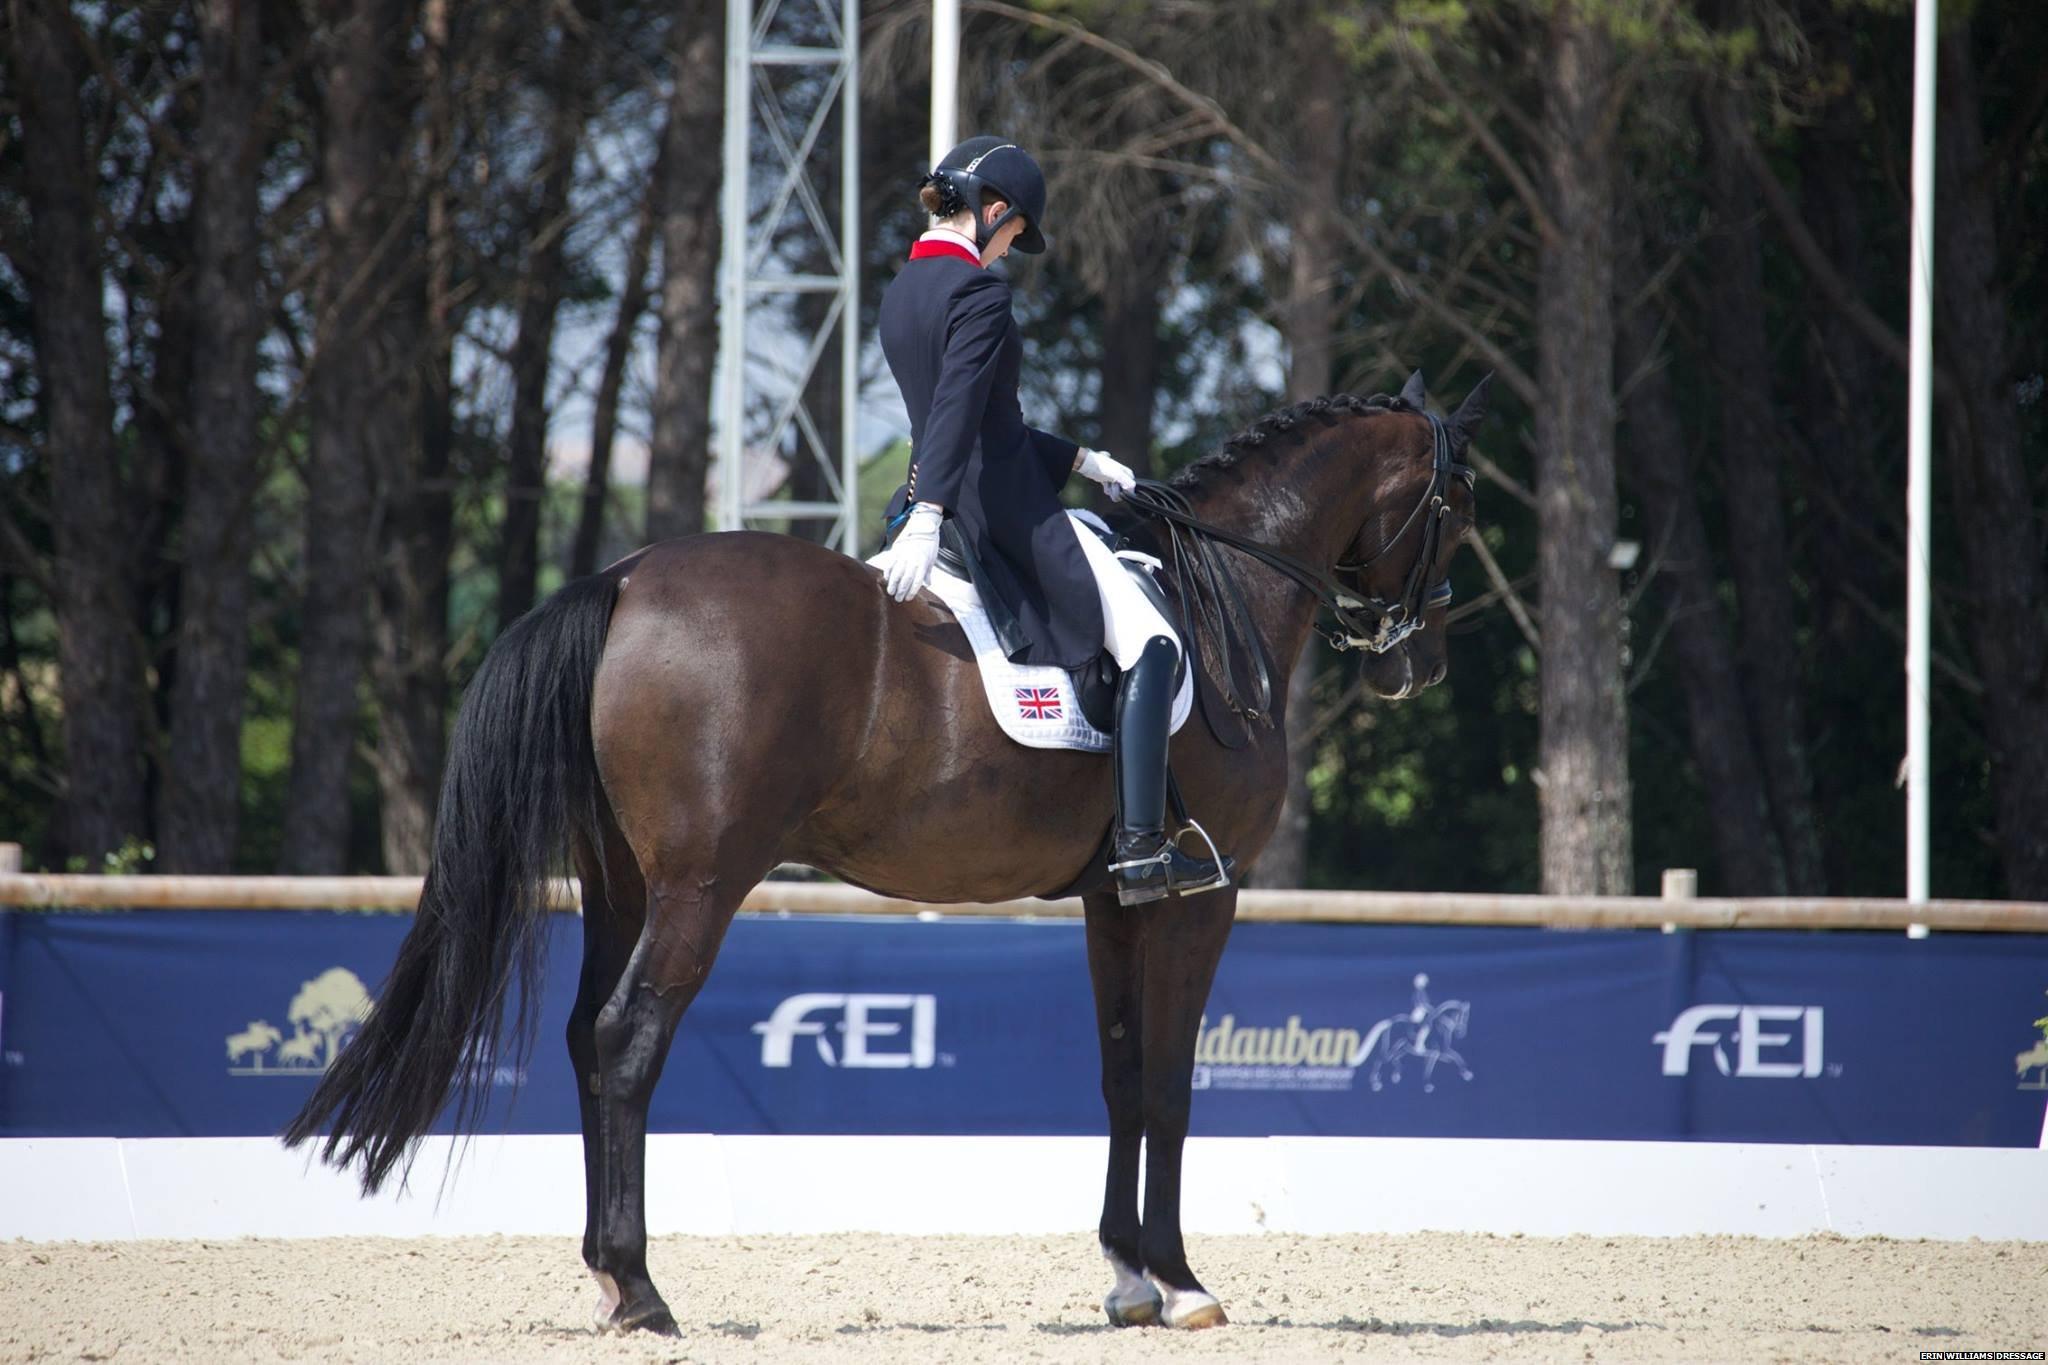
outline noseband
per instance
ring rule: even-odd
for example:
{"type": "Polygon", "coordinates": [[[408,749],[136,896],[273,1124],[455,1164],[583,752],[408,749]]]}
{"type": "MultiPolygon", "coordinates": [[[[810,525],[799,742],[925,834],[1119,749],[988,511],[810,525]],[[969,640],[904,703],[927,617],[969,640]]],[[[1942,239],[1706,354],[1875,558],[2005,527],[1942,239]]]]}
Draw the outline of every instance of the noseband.
{"type": "Polygon", "coordinates": [[[1424,524],[1421,549],[1404,583],[1400,597],[1391,603],[1376,596],[1345,595],[1332,608],[1345,632],[1321,632],[1335,651],[1359,648],[1385,654],[1421,627],[1427,610],[1450,603],[1454,594],[1448,576],[1430,584],[1427,577],[1440,552],[1443,521],[1450,509],[1448,499],[1450,480],[1455,476],[1470,489],[1476,485],[1476,470],[1453,461],[1447,425],[1433,413],[1425,413],[1432,427],[1433,465],[1430,485],[1398,531],[1372,556],[1347,562],[1340,559],[1334,567],[1339,573],[1350,573],[1362,593],[1363,573],[1383,558],[1420,519],[1424,524]],[[1354,613],[1361,609],[1373,614],[1374,623],[1367,629],[1354,613]]]}
{"type": "Polygon", "coordinates": [[[1399,530],[1368,558],[1335,564],[1336,571],[1352,576],[1353,588],[1287,553],[1196,518],[1187,497],[1170,484],[1142,478],[1123,501],[1137,513],[1161,523],[1166,555],[1173,565],[1184,640],[1193,651],[1200,625],[1215,642],[1225,675],[1218,687],[1231,710],[1243,720],[1271,723],[1273,665],[1229,566],[1214,545],[1219,542],[1252,557],[1310,592],[1337,620],[1338,630],[1314,627],[1335,650],[1363,649],[1375,653],[1389,652],[1420,627],[1426,610],[1452,600],[1448,577],[1431,583],[1428,578],[1439,552],[1451,478],[1458,478],[1471,487],[1477,475],[1471,468],[1453,461],[1448,430],[1441,417],[1423,412],[1432,429],[1433,452],[1430,484],[1399,530]],[[1407,535],[1419,520],[1423,522],[1422,545],[1397,600],[1364,595],[1361,577],[1407,535]],[[1248,660],[1250,678],[1239,686],[1238,658],[1248,660]]]}

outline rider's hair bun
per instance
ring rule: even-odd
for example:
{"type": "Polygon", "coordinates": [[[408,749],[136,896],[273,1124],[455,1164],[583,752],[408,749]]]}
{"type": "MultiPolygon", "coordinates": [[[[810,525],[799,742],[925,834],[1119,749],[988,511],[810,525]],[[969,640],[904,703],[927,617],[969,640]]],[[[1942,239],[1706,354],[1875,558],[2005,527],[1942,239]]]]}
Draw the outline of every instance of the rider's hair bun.
{"type": "Polygon", "coordinates": [[[920,183],[919,201],[929,215],[942,219],[948,219],[968,209],[968,205],[956,186],[945,177],[934,173],[926,175],[920,183]]]}

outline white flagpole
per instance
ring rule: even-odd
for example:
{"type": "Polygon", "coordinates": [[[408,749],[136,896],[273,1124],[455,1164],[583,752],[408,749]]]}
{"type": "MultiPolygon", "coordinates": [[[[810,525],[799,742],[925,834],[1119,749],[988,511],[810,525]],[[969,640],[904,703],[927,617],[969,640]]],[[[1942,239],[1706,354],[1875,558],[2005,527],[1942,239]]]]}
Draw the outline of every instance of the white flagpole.
{"type": "Polygon", "coordinates": [[[958,0],[934,0],[933,4],[929,165],[935,167],[957,142],[959,37],[960,29],[958,0]]]}
{"type": "MultiPolygon", "coordinates": [[[[1930,469],[1932,382],[1932,309],[1936,69],[1938,0],[1916,0],[1911,188],[1912,194],[1909,282],[1910,324],[1907,509],[1907,688],[1906,784],[1907,792],[1907,900],[1924,903],[1929,897],[1929,821],[1930,469]]],[[[1923,936],[1925,926],[1913,926],[1923,936]]]]}

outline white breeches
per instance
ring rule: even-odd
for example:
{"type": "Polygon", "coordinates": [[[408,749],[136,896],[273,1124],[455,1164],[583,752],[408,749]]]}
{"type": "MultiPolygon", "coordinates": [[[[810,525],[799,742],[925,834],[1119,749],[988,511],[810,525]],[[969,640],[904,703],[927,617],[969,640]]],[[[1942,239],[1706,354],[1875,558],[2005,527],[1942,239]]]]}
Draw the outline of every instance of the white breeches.
{"type": "Polygon", "coordinates": [[[1176,632],[1145,593],[1130,577],[1130,569],[1111,552],[1098,536],[1069,515],[1069,522],[1076,534],[1095,579],[1104,619],[1105,647],[1122,669],[1134,666],[1148,641],[1158,635],[1174,642],[1177,654],[1181,648],[1176,632]]]}

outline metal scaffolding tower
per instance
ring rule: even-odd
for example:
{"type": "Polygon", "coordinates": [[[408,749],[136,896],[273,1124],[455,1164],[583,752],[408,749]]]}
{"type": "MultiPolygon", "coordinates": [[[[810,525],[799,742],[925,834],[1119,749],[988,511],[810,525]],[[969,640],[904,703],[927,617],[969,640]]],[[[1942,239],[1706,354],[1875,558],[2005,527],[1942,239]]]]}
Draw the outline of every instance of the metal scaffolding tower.
{"type": "Polygon", "coordinates": [[[728,0],[723,180],[717,521],[720,530],[775,523],[830,521],[827,543],[852,554],[860,545],[856,441],[859,344],[858,145],[858,0],[728,0]],[[837,341],[837,421],[822,430],[811,406],[833,378],[820,370],[837,341]],[[821,169],[837,171],[836,225],[818,191],[821,169]],[[751,178],[757,158],[771,169],[757,195],[751,178]],[[836,115],[839,150],[834,168],[826,134],[836,115]]]}

